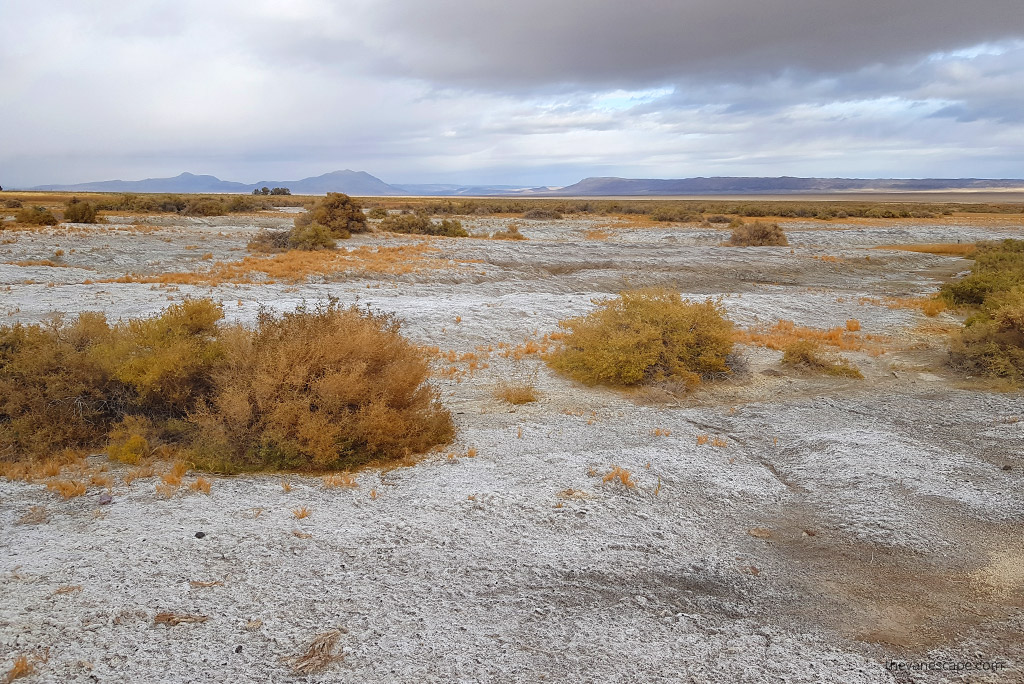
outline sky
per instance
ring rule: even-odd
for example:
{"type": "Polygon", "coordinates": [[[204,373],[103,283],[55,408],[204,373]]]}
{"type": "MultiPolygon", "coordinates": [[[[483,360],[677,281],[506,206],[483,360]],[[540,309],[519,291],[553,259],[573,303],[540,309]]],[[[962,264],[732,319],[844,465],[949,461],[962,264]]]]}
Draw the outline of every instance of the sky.
{"type": "Polygon", "coordinates": [[[515,3],[480,0],[132,0],[2,0],[0,15],[0,185],[10,187],[207,173],[235,181],[291,180],[346,168],[368,172],[390,183],[565,185],[588,176],[671,178],[703,176],[941,177],[1024,178],[1024,5],[1018,0],[519,0],[515,3]]]}

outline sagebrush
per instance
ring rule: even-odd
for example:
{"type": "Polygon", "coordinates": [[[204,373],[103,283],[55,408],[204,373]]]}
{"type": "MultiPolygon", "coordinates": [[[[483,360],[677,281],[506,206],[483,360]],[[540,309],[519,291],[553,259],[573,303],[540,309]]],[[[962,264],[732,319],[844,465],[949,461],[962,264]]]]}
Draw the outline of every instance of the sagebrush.
{"type": "Polygon", "coordinates": [[[279,468],[312,471],[349,467],[370,461],[404,457],[450,440],[455,432],[450,416],[427,381],[429,372],[426,354],[401,335],[399,322],[392,317],[328,304],[312,310],[302,309],[278,318],[262,312],[254,329],[223,324],[221,307],[209,300],[189,300],[151,318],[109,324],[101,314],[83,313],[69,323],[58,317],[42,325],[0,326],[0,461],[44,460],[65,450],[90,450],[106,447],[111,458],[134,465],[156,454],[179,454],[202,468],[230,472],[279,468]]]}
{"type": "Polygon", "coordinates": [[[547,361],[554,368],[588,384],[633,385],[671,380],[693,385],[708,375],[730,373],[727,361],[733,346],[733,323],[726,318],[720,305],[711,300],[700,302],[685,300],[676,292],[664,289],[644,289],[624,292],[619,297],[601,302],[595,311],[587,315],[562,321],[560,325],[566,333],[561,348],[549,355],[547,361]]]}

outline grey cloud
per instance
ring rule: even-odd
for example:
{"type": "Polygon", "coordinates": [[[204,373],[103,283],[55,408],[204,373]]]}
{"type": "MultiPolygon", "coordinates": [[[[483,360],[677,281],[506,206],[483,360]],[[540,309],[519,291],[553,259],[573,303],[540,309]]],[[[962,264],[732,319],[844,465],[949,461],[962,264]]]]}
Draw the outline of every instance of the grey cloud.
{"type": "Polygon", "coordinates": [[[382,3],[366,19],[372,33],[384,37],[378,47],[410,75],[432,81],[488,89],[550,84],[613,85],[666,82],[691,74],[747,79],[795,68],[821,73],[841,73],[872,64],[902,62],[910,57],[1024,35],[1024,13],[1019,0],[854,0],[633,0],[627,3],[620,0],[521,0],[515,3],[468,0],[403,1],[382,3]]]}

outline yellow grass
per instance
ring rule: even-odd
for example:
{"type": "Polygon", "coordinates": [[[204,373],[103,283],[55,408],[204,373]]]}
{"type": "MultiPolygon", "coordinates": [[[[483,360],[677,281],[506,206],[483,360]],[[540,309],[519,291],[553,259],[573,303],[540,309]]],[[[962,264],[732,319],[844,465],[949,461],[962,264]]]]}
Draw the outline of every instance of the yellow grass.
{"type": "Polygon", "coordinates": [[[277,282],[300,283],[310,276],[327,276],[352,273],[394,275],[416,273],[424,270],[454,267],[455,263],[433,256],[438,250],[424,241],[414,244],[374,247],[362,246],[351,249],[312,251],[295,250],[269,256],[248,256],[238,261],[216,262],[207,271],[191,272],[176,272],[150,275],[134,273],[98,282],[215,285],[225,283],[268,283],[277,282]]]}
{"type": "Polygon", "coordinates": [[[340,474],[328,475],[323,476],[323,482],[325,489],[346,488],[356,488],[359,486],[354,477],[347,473],[338,473],[340,474]]]}
{"type": "Polygon", "coordinates": [[[976,245],[973,243],[934,243],[930,244],[903,244],[881,245],[873,248],[876,249],[895,250],[949,256],[965,256],[971,254],[976,251],[976,245]]]}
{"type": "Polygon", "coordinates": [[[734,342],[742,344],[765,347],[780,350],[795,342],[804,340],[816,342],[848,351],[865,350],[881,351],[880,343],[886,341],[886,337],[875,335],[859,334],[845,327],[835,327],[828,329],[821,329],[799,326],[789,320],[781,320],[772,326],[763,325],[747,329],[735,329],[734,334],[734,342]]]}
{"type": "Polygon", "coordinates": [[[603,476],[602,481],[604,483],[609,483],[617,480],[628,489],[632,489],[636,487],[636,483],[631,478],[631,473],[627,470],[619,466],[613,466],[610,472],[603,476]]]}

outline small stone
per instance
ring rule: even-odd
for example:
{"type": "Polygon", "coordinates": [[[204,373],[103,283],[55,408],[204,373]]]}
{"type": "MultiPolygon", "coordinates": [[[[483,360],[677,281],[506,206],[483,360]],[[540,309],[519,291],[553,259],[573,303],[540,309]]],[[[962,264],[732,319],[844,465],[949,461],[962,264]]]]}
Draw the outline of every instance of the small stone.
{"type": "Polygon", "coordinates": [[[200,539],[204,538],[207,534],[204,532],[200,531],[195,533],[195,538],[200,539]]]}
{"type": "Polygon", "coordinates": [[[242,649],[242,645],[238,645],[234,650],[234,651],[236,654],[241,653],[242,649]]]}
{"type": "Polygon", "coordinates": [[[98,504],[101,505],[107,505],[112,503],[112,498],[111,494],[107,492],[100,493],[98,504]]]}
{"type": "Polygon", "coordinates": [[[1000,468],[1004,471],[1008,471],[1012,470],[1013,465],[1009,464],[1005,464],[1000,468]]]}

